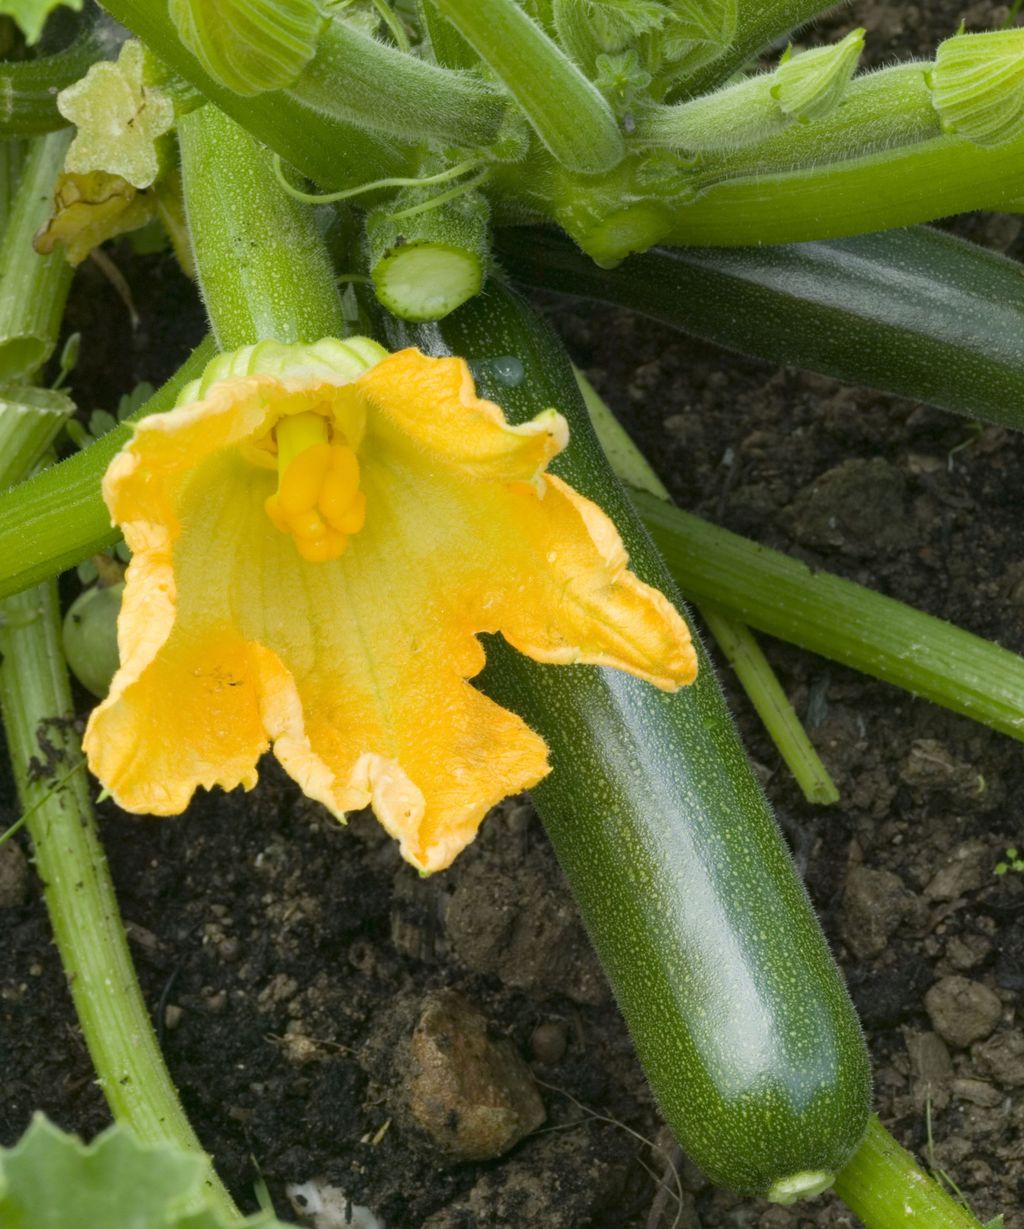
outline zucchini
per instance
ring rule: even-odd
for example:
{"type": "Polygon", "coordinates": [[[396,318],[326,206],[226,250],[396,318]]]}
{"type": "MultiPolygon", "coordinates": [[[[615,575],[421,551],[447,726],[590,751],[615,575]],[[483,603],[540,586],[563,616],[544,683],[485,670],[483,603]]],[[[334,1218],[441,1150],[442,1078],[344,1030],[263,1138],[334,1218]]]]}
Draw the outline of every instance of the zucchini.
{"type": "Polygon", "coordinates": [[[725,248],[652,248],[612,270],[600,269],[566,237],[549,230],[532,230],[527,244],[512,227],[496,232],[496,255],[510,274],[525,284],[628,308],[700,338],[778,364],[800,367],[1019,430],[1024,429],[1024,363],[1020,344],[1024,329],[1024,284],[1019,263],[954,236],[922,226],[837,240],[774,246],[725,248]]]}
{"type": "MultiPolygon", "coordinates": [[[[532,795],[598,952],[659,1105],[682,1146],[716,1184],[786,1203],[824,1190],[851,1156],[867,1127],[870,1093],[869,1063],[858,1021],[762,792],[749,765],[705,654],[697,684],[670,696],[619,672],[580,666],[551,668],[528,661],[495,636],[487,646],[488,665],[480,681],[487,694],[521,714],[549,742],[553,771],[532,795]]],[[[596,442],[567,359],[558,341],[521,298],[494,282],[487,292],[431,327],[387,324],[391,346],[414,344],[432,354],[455,353],[469,359],[481,391],[518,422],[554,405],[570,420],[571,443],[552,468],[614,517],[638,574],[682,604],[666,570],[596,442]]]]}

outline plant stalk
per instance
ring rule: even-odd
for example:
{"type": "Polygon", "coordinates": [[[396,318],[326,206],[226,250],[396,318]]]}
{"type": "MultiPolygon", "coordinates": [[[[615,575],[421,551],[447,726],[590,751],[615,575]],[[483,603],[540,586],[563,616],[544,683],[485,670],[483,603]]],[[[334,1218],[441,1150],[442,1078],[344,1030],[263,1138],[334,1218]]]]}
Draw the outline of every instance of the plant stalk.
{"type": "Polygon", "coordinates": [[[197,272],[220,348],[227,351],[261,339],[313,342],[327,336],[342,336],[344,323],[334,275],[312,211],[287,195],[274,174],[271,156],[247,131],[215,107],[207,106],[183,118],[179,124],[184,190],[197,272]]]}
{"type": "Polygon", "coordinates": [[[633,498],[654,540],[687,599],[720,606],[754,628],[891,683],[1024,741],[1024,658],[953,625],[835,575],[813,569],[798,560],[713,525],[640,491],[633,498]]]}
{"type": "MultiPolygon", "coordinates": [[[[60,617],[54,580],[0,602],[0,703],[20,803],[23,808],[55,938],[83,1034],[102,1089],[115,1119],[130,1127],[144,1144],[172,1143],[201,1157],[205,1154],[186,1117],[164,1063],[134,971],[106,859],[98,837],[61,645],[60,617]]],[[[240,1218],[233,1202],[209,1163],[204,1184],[209,1203],[231,1221],[240,1218]]]]}
{"type": "Polygon", "coordinates": [[[953,1200],[942,1187],[928,1176],[910,1153],[901,1147],[886,1130],[876,1116],[872,1116],[862,1143],[851,1160],[838,1176],[833,1189],[868,1229],[976,1229],[982,1229],[981,1223],[962,1205],[953,1200]]]}
{"type": "Polygon", "coordinates": [[[36,253],[31,244],[36,233],[49,217],[55,180],[62,167],[71,132],[65,129],[34,140],[23,169],[0,251],[0,268],[3,272],[0,287],[0,381],[29,378],[46,360],[54,349],[73,272],[61,249],[44,256],[36,253]]]}
{"type": "Polygon", "coordinates": [[[561,164],[582,174],[606,172],[622,159],[626,148],[614,114],[599,91],[514,0],[491,0],[485,5],[476,0],[432,0],[435,5],[494,72],[515,99],[544,145],[561,164]]]}

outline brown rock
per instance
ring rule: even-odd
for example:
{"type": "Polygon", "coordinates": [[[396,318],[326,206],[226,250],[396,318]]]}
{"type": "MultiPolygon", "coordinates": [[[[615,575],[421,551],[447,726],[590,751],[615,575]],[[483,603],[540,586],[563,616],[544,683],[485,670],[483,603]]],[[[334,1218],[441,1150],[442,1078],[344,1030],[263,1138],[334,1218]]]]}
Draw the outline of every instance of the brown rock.
{"type": "Polygon", "coordinates": [[[910,1060],[915,1102],[921,1107],[928,1101],[937,1109],[943,1109],[949,1100],[949,1085],[953,1075],[953,1064],[945,1042],[935,1032],[909,1033],[905,1039],[910,1060]]]}
{"type": "Polygon", "coordinates": [[[467,999],[451,990],[428,995],[410,1041],[411,1071],[406,1093],[408,1113],[442,1153],[457,1161],[486,1160],[501,1156],[545,1120],[545,1110],[529,1069],[507,1040],[493,1040],[488,1036],[486,1019],[467,999]]]}
{"type": "Polygon", "coordinates": [[[28,900],[30,877],[28,864],[23,850],[19,844],[11,839],[0,845],[0,909],[18,908],[28,900]]]}
{"type": "Polygon", "coordinates": [[[906,547],[910,537],[904,507],[906,483],[902,473],[888,461],[877,457],[869,459],[855,458],[847,460],[829,470],[798,493],[792,504],[793,532],[799,543],[818,548],[838,548],[851,555],[865,558],[906,547]]]}
{"type": "Polygon", "coordinates": [[[925,1007],[935,1031],[952,1046],[964,1047],[989,1036],[998,1022],[1002,1012],[1002,1003],[998,996],[984,984],[959,976],[949,976],[941,979],[930,988],[925,997],[925,1007]]]}
{"type": "Polygon", "coordinates": [[[934,901],[944,901],[953,900],[967,893],[981,888],[992,873],[994,862],[990,848],[982,842],[970,841],[958,845],[947,857],[924,890],[925,896],[934,901]]]}
{"type": "Polygon", "coordinates": [[[993,1108],[1003,1102],[1003,1094],[992,1085],[980,1080],[963,1078],[952,1081],[952,1093],[959,1099],[984,1108],[993,1108]]]}
{"type": "Polygon", "coordinates": [[[895,873],[856,865],[850,871],[847,878],[842,907],[841,928],[844,941],[857,958],[864,959],[877,955],[885,949],[889,940],[900,924],[920,911],[919,902],[895,873]]]}
{"type": "Polygon", "coordinates": [[[1013,1088],[1024,1087],[1024,1034],[1019,1029],[999,1033],[972,1048],[972,1057],[980,1073],[987,1076],[1000,1085],[1013,1088]]]}

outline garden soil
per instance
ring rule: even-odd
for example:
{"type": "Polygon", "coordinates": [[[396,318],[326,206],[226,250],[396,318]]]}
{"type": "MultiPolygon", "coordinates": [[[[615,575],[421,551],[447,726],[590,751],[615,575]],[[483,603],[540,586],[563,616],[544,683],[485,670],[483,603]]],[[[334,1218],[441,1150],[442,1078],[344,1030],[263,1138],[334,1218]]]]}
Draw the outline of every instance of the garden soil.
{"type": "MultiPolygon", "coordinates": [[[[857,1224],[831,1196],[788,1210],[714,1191],[666,1134],[541,826],[525,797],[502,805],[450,871],[422,882],[370,817],[341,828],[268,763],[255,793],[203,796],[178,820],[133,818],[101,805],[102,829],[142,983],[188,1113],[241,1203],[254,1209],[254,1183],[262,1177],[283,1217],[323,1199],[340,1204],[339,1218],[316,1223],[404,1229],[788,1229],[857,1224]]],[[[817,657],[766,639],[764,647],[841,791],[834,807],[806,805],[726,666],[720,677],[861,1014],[874,1058],[877,1107],[887,1125],[987,1219],[1004,1212],[1006,1229],[1024,1228],[1024,875],[993,872],[1008,846],[1024,846],[1024,759],[1018,742],[817,657]]],[[[679,504],[731,529],[941,616],[1017,651],[1024,650],[1024,438],[928,408],[734,355],[620,313],[542,301],[574,356],[648,452],[679,504]]],[[[36,1109],[88,1138],[109,1121],[74,1018],[23,837],[0,848],[0,1143],[14,1142],[36,1109]]],[[[68,317],[84,338],[75,391],[83,406],[110,406],[127,386],[169,374],[204,328],[190,290],[165,256],[132,257],[124,246],[113,250],[140,314],[134,330],[125,307],[94,266],[82,268],[68,317]]],[[[964,15],[975,29],[999,23],[1006,7],[865,3],[820,27],[825,38],[864,22],[876,60],[924,52],[964,15]]],[[[980,217],[958,225],[980,243],[1024,257],[1019,219],[980,217]]],[[[0,828],[16,817],[9,776],[0,783],[0,828]]]]}

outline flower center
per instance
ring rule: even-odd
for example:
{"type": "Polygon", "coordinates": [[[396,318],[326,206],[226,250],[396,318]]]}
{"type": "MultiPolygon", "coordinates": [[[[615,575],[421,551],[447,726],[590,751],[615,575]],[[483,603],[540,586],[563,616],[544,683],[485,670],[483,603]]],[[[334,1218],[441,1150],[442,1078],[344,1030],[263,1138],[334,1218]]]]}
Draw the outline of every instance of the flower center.
{"type": "Polygon", "coordinates": [[[312,563],[338,559],[345,551],[350,536],[362,529],[365,519],[366,499],[360,488],[360,468],[355,452],[338,437],[332,443],[328,419],[315,411],[284,416],[274,428],[278,454],[278,489],[266,500],[265,511],[276,528],[291,535],[301,556],[312,563]]]}

